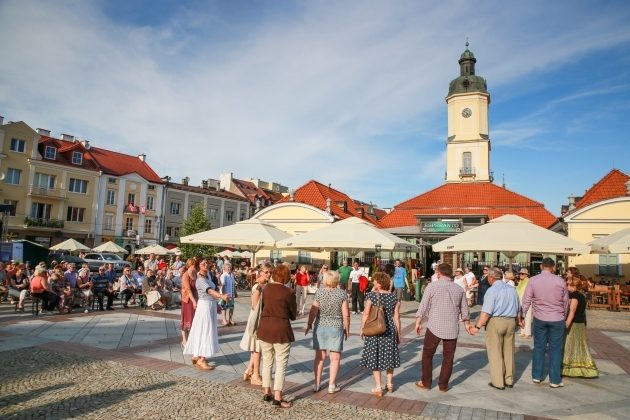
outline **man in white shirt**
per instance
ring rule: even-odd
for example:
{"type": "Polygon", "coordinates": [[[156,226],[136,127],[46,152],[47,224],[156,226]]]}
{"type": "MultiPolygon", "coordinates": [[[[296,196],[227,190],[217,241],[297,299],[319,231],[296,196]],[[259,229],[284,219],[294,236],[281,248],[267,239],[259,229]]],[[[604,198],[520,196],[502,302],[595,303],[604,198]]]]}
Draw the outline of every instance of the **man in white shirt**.
{"type": "Polygon", "coordinates": [[[362,313],[364,309],[364,293],[360,291],[359,286],[359,280],[362,275],[364,275],[363,269],[360,269],[358,261],[353,262],[353,269],[350,275],[349,279],[351,283],[352,287],[352,310],[354,314],[362,313]]]}

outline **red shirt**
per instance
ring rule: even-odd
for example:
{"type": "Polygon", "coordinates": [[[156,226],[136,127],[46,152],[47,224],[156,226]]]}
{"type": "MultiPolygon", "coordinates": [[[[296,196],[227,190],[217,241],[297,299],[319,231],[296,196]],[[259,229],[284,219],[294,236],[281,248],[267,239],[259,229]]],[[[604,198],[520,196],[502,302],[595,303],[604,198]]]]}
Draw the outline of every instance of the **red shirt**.
{"type": "Polygon", "coordinates": [[[310,282],[310,278],[308,272],[302,273],[304,272],[298,271],[300,272],[297,272],[295,277],[296,283],[296,285],[307,287],[310,282]]]}

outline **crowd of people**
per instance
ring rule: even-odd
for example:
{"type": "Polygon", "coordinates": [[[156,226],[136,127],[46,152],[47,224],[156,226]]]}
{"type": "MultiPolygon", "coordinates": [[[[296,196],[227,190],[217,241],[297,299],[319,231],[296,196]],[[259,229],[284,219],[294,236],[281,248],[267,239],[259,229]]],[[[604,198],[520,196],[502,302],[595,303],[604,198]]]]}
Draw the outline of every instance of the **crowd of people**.
{"type": "MultiPolygon", "coordinates": [[[[545,354],[548,354],[549,387],[563,387],[562,376],[594,378],[598,376],[598,370],[590,354],[586,334],[586,293],[590,284],[573,266],[568,269],[565,278],[555,275],[555,261],[546,257],[541,264],[541,273],[530,278],[527,268],[520,269],[518,280],[498,267],[485,266],[479,281],[469,269],[453,269],[448,263],[435,264],[435,273],[426,287],[416,313],[415,331],[418,336],[424,333],[420,380],[414,384],[422,390],[430,390],[433,384],[433,357],[442,343],[443,353],[437,388],[447,393],[461,324],[469,335],[476,335],[484,328],[490,376],[489,386],[500,391],[515,385],[514,365],[515,337],[518,330],[522,338],[533,338],[532,381],[538,385],[545,380],[545,354]],[[471,321],[469,308],[475,299],[481,307],[479,318],[471,321]]],[[[253,277],[247,324],[239,346],[251,356],[242,378],[262,387],[263,399],[280,408],[291,408],[291,402],[283,399],[284,381],[292,344],[295,338],[291,322],[305,312],[307,295],[315,285],[305,333],[312,334],[314,392],[320,392],[325,361],[329,363],[328,393],[337,393],[341,388],[337,381],[344,344],[350,334],[351,313],[359,316],[359,333],[364,342],[360,365],[373,372],[374,384],[371,393],[377,397],[395,390],[394,372],[401,364],[400,350],[401,334],[400,306],[405,294],[410,288],[406,268],[398,260],[371,274],[371,284],[356,260],[351,268],[345,260],[335,272],[324,265],[313,280],[305,266],[297,267],[293,276],[288,265],[263,262],[253,277]],[[376,312],[382,313],[383,330],[376,334],[366,332],[376,312]],[[381,384],[385,371],[385,387],[381,384]]],[[[151,256],[133,269],[127,266],[119,277],[111,267],[103,266],[93,275],[85,266],[78,270],[71,264],[54,264],[49,270],[42,262],[31,271],[27,265],[0,265],[0,276],[10,295],[23,310],[27,290],[41,299],[43,311],[69,311],[78,306],[88,311],[89,301],[96,299],[100,310],[111,309],[114,297],[119,294],[125,308],[140,294],[146,296],[148,305],[155,309],[181,304],[181,343],[183,354],[191,357],[192,364],[203,371],[215,369],[208,360],[219,353],[218,327],[234,325],[233,317],[236,282],[229,259],[188,259],[185,263],[178,258],[163,268],[155,256],[151,256]]]]}

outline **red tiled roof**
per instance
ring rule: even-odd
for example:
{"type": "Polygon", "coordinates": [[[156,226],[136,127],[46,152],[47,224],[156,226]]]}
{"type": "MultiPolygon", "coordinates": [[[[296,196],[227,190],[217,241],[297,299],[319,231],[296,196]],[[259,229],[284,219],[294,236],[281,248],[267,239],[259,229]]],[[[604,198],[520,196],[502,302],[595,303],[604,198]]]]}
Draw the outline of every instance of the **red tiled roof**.
{"type": "Polygon", "coordinates": [[[542,227],[547,228],[556,222],[557,218],[545,208],[543,204],[489,182],[480,182],[476,183],[448,183],[412,198],[395,206],[393,210],[381,220],[382,226],[388,228],[417,225],[416,215],[486,215],[491,219],[507,214],[515,214],[525,218],[542,227]]]}
{"type": "Polygon", "coordinates": [[[617,169],[612,169],[608,174],[590,188],[576,204],[576,209],[580,209],[596,202],[618,197],[626,196],[628,192],[627,189],[626,184],[630,178],[627,174],[617,169]]]}
{"type": "Polygon", "coordinates": [[[88,169],[101,170],[107,174],[120,176],[132,173],[136,173],[148,181],[156,183],[162,183],[161,179],[146,162],[142,162],[138,157],[95,147],[85,148],[81,142],[77,141],[69,141],[41,135],[39,144],[40,154],[44,155],[44,149],[46,145],[53,145],[58,148],[57,157],[54,162],[66,165],[77,166],[71,163],[72,155],[72,151],[79,150],[83,152],[83,159],[84,163],[81,167],[88,169]]]}
{"type": "Polygon", "coordinates": [[[41,156],[45,156],[45,150],[46,146],[52,146],[58,149],[54,161],[50,160],[44,158],[44,161],[54,162],[65,166],[78,167],[84,169],[97,171],[100,170],[98,164],[86,150],[81,143],[77,142],[77,143],[61,140],[45,136],[41,136],[38,146],[38,151],[41,156]],[[74,151],[81,151],[83,155],[82,164],[78,165],[72,163],[72,155],[74,151]]]}
{"type": "Polygon", "coordinates": [[[262,198],[266,200],[270,200],[271,198],[266,192],[258,187],[253,183],[249,181],[246,181],[234,178],[233,181],[236,186],[251,203],[255,204],[257,197],[262,198]]]}
{"type": "Polygon", "coordinates": [[[138,156],[129,155],[100,148],[95,147],[91,147],[89,151],[98,163],[104,173],[119,176],[135,173],[149,182],[158,183],[163,183],[160,177],[146,162],[141,161],[138,156]]]}
{"type": "MultiPolygon", "coordinates": [[[[314,180],[311,180],[296,190],[294,194],[294,201],[305,203],[322,210],[326,210],[326,199],[331,198],[331,210],[332,214],[340,219],[345,219],[352,216],[364,219],[378,227],[381,227],[380,222],[376,219],[367,214],[367,210],[363,212],[363,217],[357,208],[362,207],[344,193],[324,185],[314,180]],[[342,207],[345,201],[346,211],[342,207]]],[[[289,202],[291,198],[287,196],[282,198],[279,202],[289,202]]]]}

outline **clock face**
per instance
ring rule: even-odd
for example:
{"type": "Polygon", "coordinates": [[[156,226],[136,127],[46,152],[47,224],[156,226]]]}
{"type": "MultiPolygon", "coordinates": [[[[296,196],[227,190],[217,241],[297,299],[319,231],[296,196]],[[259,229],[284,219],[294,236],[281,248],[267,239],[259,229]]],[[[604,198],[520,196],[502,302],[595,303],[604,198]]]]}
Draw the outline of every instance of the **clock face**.
{"type": "Polygon", "coordinates": [[[461,113],[464,118],[469,118],[472,114],[472,112],[470,108],[464,108],[461,113]]]}

